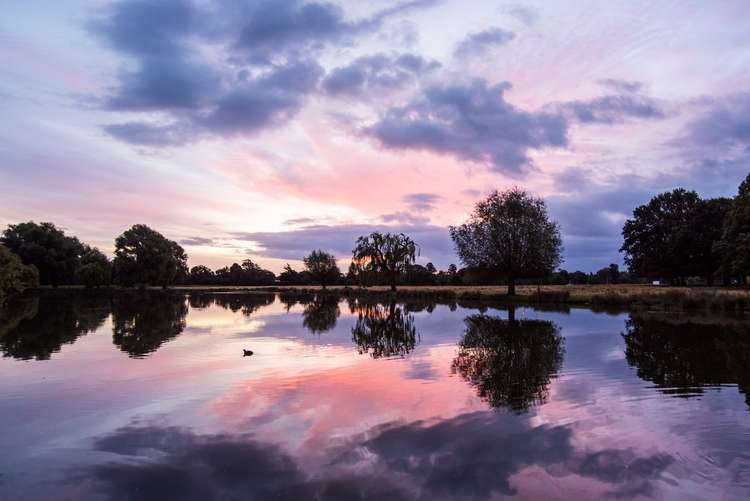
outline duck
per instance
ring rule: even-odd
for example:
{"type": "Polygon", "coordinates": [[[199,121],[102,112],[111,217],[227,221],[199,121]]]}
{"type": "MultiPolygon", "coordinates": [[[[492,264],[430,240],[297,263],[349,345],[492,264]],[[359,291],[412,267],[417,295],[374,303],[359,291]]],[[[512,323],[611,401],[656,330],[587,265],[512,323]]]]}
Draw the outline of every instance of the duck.
{"type": "Polygon", "coordinates": [[[243,349],[243,357],[246,356],[251,356],[253,355],[253,351],[251,350],[243,349]]]}

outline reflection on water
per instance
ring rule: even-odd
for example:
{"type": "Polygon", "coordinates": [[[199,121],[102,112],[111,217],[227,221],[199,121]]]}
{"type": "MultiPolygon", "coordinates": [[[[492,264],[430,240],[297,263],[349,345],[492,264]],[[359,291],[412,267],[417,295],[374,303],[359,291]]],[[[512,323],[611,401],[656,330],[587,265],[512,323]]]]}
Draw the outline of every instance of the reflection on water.
{"type": "Polygon", "coordinates": [[[188,310],[184,295],[167,292],[157,292],[149,291],[138,294],[119,295],[112,299],[113,342],[124,352],[135,358],[142,357],[155,351],[165,343],[181,334],[186,325],[185,320],[188,310]]]}
{"type": "Polygon", "coordinates": [[[368,353],[374,358],[404,356],[414,349],[418,338],[413,315],[394,302],[385,305],[363,301],[357,303],[352,307],[358,314],[356,324],[351,328],[352,339],[362,354],[368,353]]]}
{"type": "Polygon", "coordinates": [[[745,319],[594,313],[588,310],[544,311],[476,303],[378,303],[329,295],[176,293],[167,291],[133,291],[124,293],[64,293],[17,298],[0,311],[0,402],[0,451],[0,499],[183,499],[377,499],[604,498],[743,499],[750,496],[750,377],[750,328],[745,319]],[[251,346],[256,355],[243,359],[241,349],[251,346]]]}
{"type": "Polygon", "coordinates": [[[667,317],[656,315],[633,315],[626,323],[626,331],[623,335],[626,345],[627,361],[638,369],[638,376],[655,384],[666,392],[687,397],[703,394],[703,387],[736,383],[750,407],[750,321],[744,318],[736,319],[730,318],[718,323],[701,321],[700,317],[694,318],[667,317]]]}
{"type": "Polygon", "coordinates": [[[80,336],[96,330],[102,325],[110,312],[110,303],[108,298],[74,296],[69,298],[52,298],[42,301],[37,298],[21,298],[9,302],[0,312],[0,344],[4,356],[25,359],[47,360],[54,353],[60,350],[63,344],[73,343],[80,336]]]}
{"type": "Polygon", "coordinates": [[[541,320],[516,320],[511,312],[509,320],[483,314],[472,315],[465,318],[466,330],[459,344],[459,351],[452,365],[452,370],[459,374],[477,388],[477,393],[493,407],[505,406],[517,411],[522,411],[546,401],[550,379],[561,368],[564,351],[564,342],[559,333],[560,329],[553,322],[541,320]]]}
{"type": "Polygon", "coordinates": [[[321,295],[317,295],[312,301],[306,302],[303,313],[303,325],[314,334],[320,334],[328,331],[334,328],[340,315],[339,302],[339,298],[326,294],[321,295]]]}

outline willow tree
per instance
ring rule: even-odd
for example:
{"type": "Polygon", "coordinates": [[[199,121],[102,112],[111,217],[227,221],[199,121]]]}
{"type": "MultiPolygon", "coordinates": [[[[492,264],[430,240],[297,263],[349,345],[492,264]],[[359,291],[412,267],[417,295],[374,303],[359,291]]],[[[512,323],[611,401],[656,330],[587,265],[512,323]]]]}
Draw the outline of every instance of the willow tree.
{"type": "Polygon", "coordinates": [[[368,236],[362,236],[357,239],[353,253],[353,261],[364,271],[372,271],[386,275],[392,291],[396,291],[396,282],[399,275],[405,273],[409,265],[413,264],[418,254],[418,247],[412,239],[403,233],[396,234],[375,232],[368,236]]]}
{"type": "Polygon", "coordinates": [[[477,203],[467,222],[457,227],[450,226],[450,234],[460,258],[468,266],[486,269],[507,278],[508,294],[515,295],[515,279],[523,277],[529,278],[547,275],[555,270],[561,262],[562,243],[558,224],[549,219],[545,202],[518,188],[502,192],[493,192],[488,198],[477,203]]]}

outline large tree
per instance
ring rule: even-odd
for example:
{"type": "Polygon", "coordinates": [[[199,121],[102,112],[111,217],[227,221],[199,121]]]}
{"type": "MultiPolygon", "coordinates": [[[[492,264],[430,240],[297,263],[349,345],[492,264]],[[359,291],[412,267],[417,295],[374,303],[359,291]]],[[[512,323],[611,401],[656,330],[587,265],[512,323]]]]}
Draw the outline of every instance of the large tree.
{"type": "Polygon", "coordinates": [[[340,279],[341,273],[338,267],[334,256],[322,250],[314,250],[307,256],[303,258],[306,270],[313,281],[320,284],[324,290],[328,284],[332,284],[340,279]]]}
{"type": "Polygon", "coordinates": [[[358,237],[353,252],[353,260],[364,273],[371,271],[385,275],[392,291],[396,291],[396,284],[398,276],[406,272],[409,265],[414,263],[418,252],[417,246],[413,240],[403,233],[397,234],[373,232],[371,235],[358,237]]]}
{"type": "Polygon", "coordinates": [[[750,274],[750,173],[740,185],[737,196],[733,199],[724,219],[721,239],[716,243],[714,250],[720,255],[721,269],[724,274],[735,276],[743,283],[750,274]]]}
{"type": "Polygon", "coordinates": [[[127,230],[115,239],[115,258],[113,263],[115,280],[122,285],[146,284],[166,286],[174,283],[179,276],[187,276],[187,256],[182,247],[145,225],[138,224],[127,230]]]}
{"type": "Polygon", "coordinates": [[[467,222],[457,227],[450,226],[450,234],[460,258],[468,267],[489,270],[508,279],[508,294],[515,295],[515,279],[546,276],[560,265],[562,245],[558,223],[549,220],[545,202],[521,189],[514,188],[503,192],[494,191],[488,198],[477,203],[467,222]]]}
{"type": "Polygon", "coordinates": [[[20,257],[24,264],[35,266],[39,272],[39,279],[42,284],[61,285],[73,284],[76,270],[80,266],[82,257],[86,251],[86,247],[76,238],[67,236],[51,222],[44,222],[39,224],[32,222],[26,222],[8,226],[4,233],[1,243],[14,253],[20,257]]]}
{"type": "Polygon", "coordinates": [[[719,266],[719,260],[713,244],[721,237],[721,222],[730,206],[726,199],[701,199],[696,192],[680,188],[654,196],[647,204],[637,207],[633,212],[633,218],[626,221],[622,231],[624,241],[621,249],[625,254],[625,260],[631,273],[641,276],[666,278],[676,283],[685,283],[686,277],[700,275],[705,277],[708,282],[712,281],[713,274],[719,266]]]}

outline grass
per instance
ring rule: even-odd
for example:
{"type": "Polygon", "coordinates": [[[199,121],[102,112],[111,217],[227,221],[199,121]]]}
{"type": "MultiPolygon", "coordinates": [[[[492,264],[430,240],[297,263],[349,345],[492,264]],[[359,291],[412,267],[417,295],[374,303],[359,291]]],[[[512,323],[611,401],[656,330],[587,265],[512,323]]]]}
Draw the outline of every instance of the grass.
{"type": "MultiPolygon", "coordinates": [[[[598,311],[617,311],[639,309],[670,311],[723,311],[742,312],[750,310],[750,289],[711,287],[664,287],[630,284],[606,285],[516,286],[516,296],[508,296],[506,286],[400,286],[394,295],[385,285],[365,288],[338,286],[327,288],[329,292],[349,296],[366,296],[384,298],[432,300],[438,302],[488,301],[505,303],[577,305],[586,306],[598,311]]],[[[256,287],[246,288],[253,290],[300,292],[320,292],[322,288],[315,286],[284,286],[280,287],[256,287]]]]}
{"type": "MultiPolygon", "coordinates": [[[[517,304],[530,304],[551,308],[583,306],[602,312],[617,312],[628,310],[731,312],[750,312],[750,288],[702,287],[671,287],[629,284],[610,285],[568,285],[516,286],[516,296],[507,296],[507,286],[401,286],[393,294],[386,285],[363,288],[344,286],[329,286],[326,292],[347,297],[364,297],[374,300],[426,301],[431,302],[465,304],[488,303],[517,304]]],[[[176,286],[169,289],[188,292],[237,292],[246,291],[300,293],[319,293],[323,290],[318,286],[176,286]]],[[[89,289],[93,293],[117,288],[89,289]]],[[[58,290],[71,289],[62,287],[58,290]]]]}

